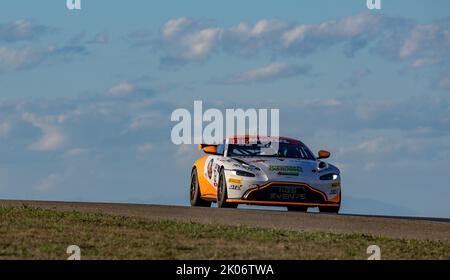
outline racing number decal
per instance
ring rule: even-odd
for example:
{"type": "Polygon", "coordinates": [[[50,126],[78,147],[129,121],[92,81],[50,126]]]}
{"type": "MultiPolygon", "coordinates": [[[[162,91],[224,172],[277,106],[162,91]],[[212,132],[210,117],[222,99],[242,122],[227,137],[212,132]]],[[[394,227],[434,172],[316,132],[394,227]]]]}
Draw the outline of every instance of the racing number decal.
{"type": "Polygon", "coordinates": [[[206,160],[205,176],[209,183],[215,187],[217,187],[219,178],[219,172],[220,166],[217,159],[213,157],[211,157],[206,160]]]}
{"type": "Polygon", "coordinates": [[[212,171],[214,160],[213,158],[208,162],[207,167],[207,177],[210,179],[212,179],[212,171]]]}
{"type": "Polygon", "coordinates": [[[219,178],[219,164],[217,164],[217,161],[214,166],[214,173],[213,184],[216,188],[217,187],[219,178]]]}

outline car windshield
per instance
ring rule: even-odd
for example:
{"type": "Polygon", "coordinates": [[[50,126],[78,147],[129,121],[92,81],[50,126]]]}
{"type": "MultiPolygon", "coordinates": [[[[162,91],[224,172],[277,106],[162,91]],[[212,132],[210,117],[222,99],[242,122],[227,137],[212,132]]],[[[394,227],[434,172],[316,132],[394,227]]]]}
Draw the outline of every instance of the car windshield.
{"type": "Polygon", "coordinates": [[[310,150],[303,144],[301,142],[291,143],[275,142],[261,143],[257,143],[245,144],[228,144],[228,156],[258,156],[273,157],[294,158],[301,159],[314,160],[315,158],[310,150]]]}

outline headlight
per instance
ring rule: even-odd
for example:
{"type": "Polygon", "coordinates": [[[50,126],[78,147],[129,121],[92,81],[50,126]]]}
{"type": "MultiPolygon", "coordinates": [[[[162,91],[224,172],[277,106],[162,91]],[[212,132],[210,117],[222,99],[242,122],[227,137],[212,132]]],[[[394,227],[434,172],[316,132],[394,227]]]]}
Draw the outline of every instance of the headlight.
{"type": "Polygon", "coordinates": [[[333,173],[330,173],[320,176],[320,180],[337,180],[338,178],[338,174],[333,173]]]}
{"type": "Polygon", "coordinates": [[[232,170],[232,172],[231,170],[232,174],[239,176],[250,177],[255,177],[255,173],[254,175],[253,173],[240,170],[232,170]]]}

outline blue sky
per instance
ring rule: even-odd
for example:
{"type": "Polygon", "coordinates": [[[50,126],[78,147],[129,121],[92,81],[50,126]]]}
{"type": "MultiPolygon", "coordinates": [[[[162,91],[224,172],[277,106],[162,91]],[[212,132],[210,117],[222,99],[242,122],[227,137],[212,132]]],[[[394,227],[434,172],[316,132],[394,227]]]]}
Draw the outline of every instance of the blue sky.
{"type": "Polygon", "coordinates": [[[450,217],[450,188],[446,175],[450,166],[450,1],[426,1],[384,0],[380,11],[368,11],[364,0],[338,1],[244,1],[189,1],[82,1],[82,11],[67,11],[64,1],[18,1],[4,1],[0,13],[0,198],[11,198],[187,204],[187,184],[190,166],[199,153],[194,146],[176,146],[170,143],[170,112],[179,107],[192,109],[194,100],[203,100],[206,107],[231,108],[280,108],[281,134],[301,139],[313,149],[326,148],[332,152],[331,161],[343,170],[344,212],[450,217]]]}

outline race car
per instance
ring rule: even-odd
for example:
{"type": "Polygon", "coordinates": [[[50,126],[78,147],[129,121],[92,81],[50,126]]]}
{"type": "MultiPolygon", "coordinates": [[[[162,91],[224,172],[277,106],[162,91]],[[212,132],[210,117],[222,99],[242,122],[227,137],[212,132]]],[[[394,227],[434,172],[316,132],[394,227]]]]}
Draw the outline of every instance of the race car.
{"type": "Polygon", "coordinates": [[[222,144],[214,145],[200,144],[198,148],[206,154],[194,162],[192,167],[190,181],[190,202],[192,206],[210,207],[212,203],[216,202],[219,208],[236,208],[238,204],[276,206],[286,207],[290,211],[307,211],[309,207],[318,207],[321,212],[338,213],[341,202],[341,181],[340,170],[335,166],[322,160],[330,157],[330,152],[321,149],[316,157],[305,144],[298,140],[286,137],[250,136],[245,135],[225,138],[222,144]]]}

